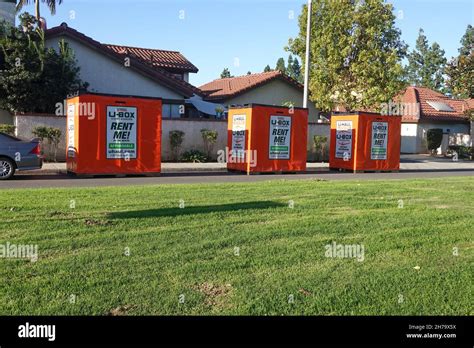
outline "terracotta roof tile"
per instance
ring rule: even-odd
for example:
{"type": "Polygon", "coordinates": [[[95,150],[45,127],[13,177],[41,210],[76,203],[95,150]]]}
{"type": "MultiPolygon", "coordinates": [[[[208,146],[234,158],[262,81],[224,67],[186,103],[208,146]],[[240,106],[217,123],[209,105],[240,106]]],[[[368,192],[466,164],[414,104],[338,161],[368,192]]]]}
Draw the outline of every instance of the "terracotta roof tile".
{"type": "Polygon", "coordinates": [[[133,55],[137,58],[156,67],[167,69],[197,73],[198,72],[198,68],[185,58],[180,52],[164,50],[133,47],[109,44],[105,44],[103,45],[119,54],[126,55],[133,55]]]}
{"type": "Polygon", "coordinates": [[[299,89],[303,89],[303,86],[295,80],[279,71],[271,71],[269,72],[259,73],[215,80],[203,85],[199,87],[203,93],[208,95],[203,99],[212,100],[220,100],[234,97],[247,91],[274,80],[279,79],[291,84],[299,89]]]}
{"type": "Polygon", "coordinates": [[[420,120],[442,121],[468,121],[465,112],[469,107],[468,101],[459,99],[453,99],[441,93],[437,92],[425,87],[410,86],[400,95],[395,99],[399,101],[412,104],[419,103],[420,111],[419,118],[413,115],[403,115],[402,120],[406,122],[416,122],[420,120]],[[443,102],[455,110],[453,112],[439,111],[428,104],[428,101],[443,102]]]}

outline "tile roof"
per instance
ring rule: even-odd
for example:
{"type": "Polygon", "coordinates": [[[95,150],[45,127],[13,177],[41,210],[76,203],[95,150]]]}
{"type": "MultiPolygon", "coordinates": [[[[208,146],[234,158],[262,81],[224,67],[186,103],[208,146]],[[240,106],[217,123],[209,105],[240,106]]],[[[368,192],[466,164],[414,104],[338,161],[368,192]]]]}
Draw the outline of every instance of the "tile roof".
{"type": "Polygon", "coordinates": [[[135,57],[156,67],[181,71],[197,73],[198,72],[198,68],[185,58],[180,52],[174,51],[155,49],[142,48],[109,44],[103,44],[103,45],[119,54],[126,55],[134,55],[135,57]]]}
{"type": "Polygon", "coordinates": [[[284,74],[279,71],[271,71],[269,72],[259,73],[235,77],[221,79],[217,79],[199,87],[205,96],[204,99],[209,100],[221,100],[231,98],[267,83],[276,79],[284,81],[302,90],[304,88],[300,83],[284,74]]]}
{"type": "MultiPolygon", "coordinates": [[[[201,91],[185,81],[177,78],[162,68],[157,67],[139,58],[134,55],[130,55],[130,68],[144,75],[160,84],[169,88],[181,94],[186,97],[190,97],[194,94],[201,95],[201,91]]],[[[119,53],[103,44],[81,33],[74,29],[69,27],[66,23],[62,23],[61,25],[47,30],[44,35],[47,39],[62,35],[70,37],[79,41],[93,49],[122,64],[123,64],[123,54],[119,53]]]]}
{"type": "Polygon", "coordinates": [[[419,120],[440,121],[467,121],[468,117],[465,113],[468,109],[472,108],[472,103],[469,104],[468,100],[457,99],[453,99],[441,93],[437,92],[425,87],[408,86],[402,94],[395,98],[398,101],[415,105],[415,103],[419,103],[419,117],[415,115],[403,115],[402,120],[405,122],[418,122],[419,120]],[[427,101],[433,101],[445,103],[453,109],[453,112],[439,111],[432,107],[427,101]]]}

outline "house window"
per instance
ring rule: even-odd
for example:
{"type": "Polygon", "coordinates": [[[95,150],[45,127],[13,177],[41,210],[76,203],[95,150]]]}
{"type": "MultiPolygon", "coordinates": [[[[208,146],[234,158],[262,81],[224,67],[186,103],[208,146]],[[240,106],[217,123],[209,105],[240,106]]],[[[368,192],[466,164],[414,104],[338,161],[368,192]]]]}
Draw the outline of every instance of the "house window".
{"type": "Polygon", "coordinates": [[[162,117],[165,118],[180,118],[181,116],[180,112],[180,108],[182,104],[163,104],[162,109],[162,117]]]}

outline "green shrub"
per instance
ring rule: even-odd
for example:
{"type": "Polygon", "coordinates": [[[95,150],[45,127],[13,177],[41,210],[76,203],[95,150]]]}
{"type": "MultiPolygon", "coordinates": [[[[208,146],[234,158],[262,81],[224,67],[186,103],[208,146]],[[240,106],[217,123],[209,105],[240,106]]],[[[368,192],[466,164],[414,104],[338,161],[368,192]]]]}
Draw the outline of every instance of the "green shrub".
{"type": "Polygon", "coordinates": [[[207,161],[207,156],[202,152],[198,150],[190,150],[185,152],[184,152],[181,158],[182,161],[185,162],[199,163],[203,163],[207,161]]]}
{"type": "Polygon", "coordinates": [[[203,139],[204,145],[206,152],[208,158],[211,158],[211,154],[215,143],[217,142],[218,132],[214,130],[202,129],[201,130],[201,134],[203,139]]]}
{"type": "Polygon", "coordinates": [[[15,133],[15,131],[16,127],[14,125],[4,124],[0,124],[0,132],[2,132],[13,136],[15,133]]]}
{"type": "Polygon", "coordinates": [[[471,158],[472,155],[473,157],[473,148],[467,146],[459,145],[450,145],[448,148],[447,154],[455,155],[454,154],[455,151],[458,155],[458,158],[471,158]]]}
{"type": "Polygon", "coordinates": [[[443,135],[443,129],[434,128],[433,129],[429,129],[427,132],[427,146],[429,151],[433,154],[435,153],[436,149],[437,149],[441,146],[443,135]]]}
{"type": "Polygon", "coordinates": [[[169,136],[172,159],[175,161],[177,161],[179,157],[179,154],[181,146],[184,140],[185,133],[183,131],[177,130],[173,130],[169,132],[169,136]]]}

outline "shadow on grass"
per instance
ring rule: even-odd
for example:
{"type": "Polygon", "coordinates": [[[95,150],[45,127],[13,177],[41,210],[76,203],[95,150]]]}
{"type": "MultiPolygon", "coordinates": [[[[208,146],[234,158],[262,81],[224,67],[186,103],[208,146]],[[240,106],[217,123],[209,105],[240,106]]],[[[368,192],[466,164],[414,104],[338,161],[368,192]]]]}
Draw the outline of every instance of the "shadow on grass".
{"type": "Polygon", "coordinates": [[[282,207],[286,207],[286,204],[269,201],[254,201],[250,202],[245,202],[217,205],[195,206],[186,206],[183,208],[175,207],[177,208],[166,208],[143,210],[133,211],[117,212],[109,213],[107,218],[114,219],[144,218],[157,217],[171,217],[189,215],[206,214],[216,212],[229,212],[243,210],[253,210],[257,209],[261,210],[282,207]]]}

